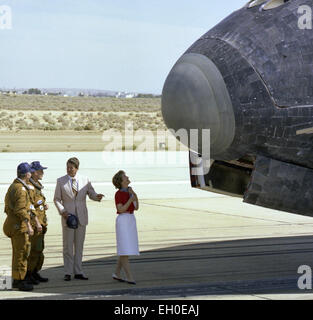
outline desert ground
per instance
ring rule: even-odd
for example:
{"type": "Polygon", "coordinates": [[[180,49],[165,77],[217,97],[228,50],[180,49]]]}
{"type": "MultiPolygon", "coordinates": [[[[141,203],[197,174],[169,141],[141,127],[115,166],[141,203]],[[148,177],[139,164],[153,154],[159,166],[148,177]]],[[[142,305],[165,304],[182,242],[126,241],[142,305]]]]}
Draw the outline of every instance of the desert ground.
{"type": "Polygon", "coordinates": [[[75,97],[28,95],[0,94],[0,152],[42,152],[65,151],[107,151],[130,150],[148,151],[167,150],[173,151],[186,150],[172,135],[168,133],[161,115],[161,98],[138,98],[126,99],[102,97],[75,97]],[[125,134],[130,126],[133,133],[133,142],[130,146],[125,140],[125,136],[129,135],[129,131],[125,134]]]}
{"type": "Polygon", "coordinates": [[[89,131],[101,131],[112,129],[123,130],[125,121],[132,121],[134,125],[134,130],[143,129],[155,130],[160,129],[165,129],[161,113],[161,98],[135,98],[129,99],[102,97],[69,97],[57,96],[25,95],[21,94],[17,95],[0,94],[0,130],[8,130],[12,131],[25,130],[39,130],[54,131],[58,130],[89,131]]]}

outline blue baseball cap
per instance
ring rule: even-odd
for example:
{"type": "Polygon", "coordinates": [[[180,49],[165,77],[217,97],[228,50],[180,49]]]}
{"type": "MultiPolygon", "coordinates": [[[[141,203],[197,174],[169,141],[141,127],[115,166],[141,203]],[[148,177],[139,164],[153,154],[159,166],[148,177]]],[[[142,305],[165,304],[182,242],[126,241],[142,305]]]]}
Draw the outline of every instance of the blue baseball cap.
{"type": "Polygon", "coordinates": [[[25,174],[29,172],[31,173],[35,171],[36,170],[32,169],[30,165],[28,164],[30,163],[25,162],[20,164],[19,164],[17,168],[17,173],[20,174],[25,174]]]}
{"type": "Polygon", "coordinates": [[[74,215],[73,214],[69,214],[67,219],[66,222],[68,227],[72,229],[77,229],[78,227],[78,218],[74,215]]]}
{"type": "Polygon", "coordinates": [[[31,163],[31,168],[35,171],[39,170],[43,170],[47,169],[47,167],[43,167],[40,163],[39,161],[35,161],[31,163]]]}

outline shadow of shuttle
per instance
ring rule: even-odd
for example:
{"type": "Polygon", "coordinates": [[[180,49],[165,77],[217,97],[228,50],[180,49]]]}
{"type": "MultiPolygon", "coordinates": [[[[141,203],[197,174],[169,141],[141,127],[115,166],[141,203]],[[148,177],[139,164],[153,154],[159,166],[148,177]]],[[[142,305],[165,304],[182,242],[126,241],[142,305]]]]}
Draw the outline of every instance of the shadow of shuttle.
{"type": "Polygon", "coordinates": [[[313,235],[306,236],[271,238],[236,240],[180,245],[141,252],[140,256],[131,258],[131,267],[137,283],[136,287],[115,281],[110,276],[114,272],[116,261],[116,256],[102,257],[98,259],[88,260],[84,257],[83,267],[90,281],[74,280],[67,282],[63,281],[63,266],[47,268],[42,271],[43,275],[50,278],[49,282],[35,287],[34,292],[57,294],[41,298],[44,299],[73,299],[77,298],[96,299],[111,299],[118,297],[123,299],[131,296],[134,299],[147,299],[171,297],[175,298],[205,296],[223,295],[274,294],[289,293],[296,294],[313,293],[313,290],[299,290],[298,285],[298,279],[303,274],[298,274],[298,268],[302,265],[313,267],[313,235]]]}

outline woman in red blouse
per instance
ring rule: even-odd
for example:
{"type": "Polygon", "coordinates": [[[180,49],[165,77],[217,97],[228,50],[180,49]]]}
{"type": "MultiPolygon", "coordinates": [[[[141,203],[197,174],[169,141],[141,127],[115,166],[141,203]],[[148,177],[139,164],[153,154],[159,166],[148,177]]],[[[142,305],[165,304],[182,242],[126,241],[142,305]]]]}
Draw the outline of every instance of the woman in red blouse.
{"type": "Polygon", "coordinates": [[[130,270],[129,259],[129,255],[139,255],[138,236],[135,216],[134,211],[139,209],[139,202],[136,194],[130,186],[129,188],[130,181],[124,171],[120,171],[113,177],[112,181],[114,185],[118,190],[115,195],[115,202],[117,210],[116,227],[116,235],[118,260],[115,274],[112,275],[113,279],[122,282],[126,282],[130,284],[136,284],[130,270]],[[124,269],[126,276],[126,280],[121,278],[121,270],[124,269]]]}

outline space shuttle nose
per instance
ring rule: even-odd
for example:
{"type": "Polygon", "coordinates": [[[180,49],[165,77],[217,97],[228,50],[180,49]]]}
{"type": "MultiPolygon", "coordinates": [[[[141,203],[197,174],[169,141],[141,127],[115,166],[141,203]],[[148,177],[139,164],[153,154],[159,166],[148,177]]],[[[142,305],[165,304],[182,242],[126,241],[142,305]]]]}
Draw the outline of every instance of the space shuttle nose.
{"type": "MultiPolygon", "coordinates": [[[[201,141],[201,131],[204,129],[210,129],[211,158],[220,154],[226,151],[234,140],[235,132],[235,117],[231,100],[224,80],[220,72],[214,63],[210,59],[203,55],[195,53],[189,53],[182,56],[175,65],[168,76],[164,85],[162,96],[162,112],[164,120],[168,128],[177,131],[181,129],[186,129],[189,134],[191,129],[199,129],[199,141],[201,141]]],[[[201,146],[199,142],[199,146],[197,151],[201,154],[201,146]]]]}

